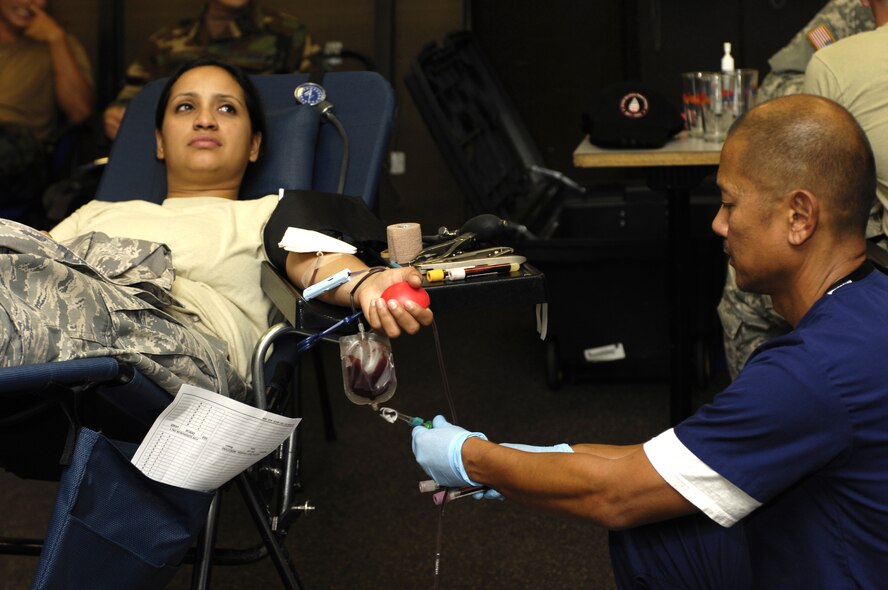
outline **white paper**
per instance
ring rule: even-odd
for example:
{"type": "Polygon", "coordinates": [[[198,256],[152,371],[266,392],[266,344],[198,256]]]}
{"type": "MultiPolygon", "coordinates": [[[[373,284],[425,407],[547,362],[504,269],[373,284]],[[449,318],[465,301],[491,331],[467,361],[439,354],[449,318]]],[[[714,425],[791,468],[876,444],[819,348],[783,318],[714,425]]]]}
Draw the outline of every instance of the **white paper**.
{"type": "Polygon", "coordinates": [[[331,237],[319,232],[289,226],[278,246],[288,251],[300,253],[309,253],[324,252],[354,254],[357,248],[343,241],[331,237]]]}
{"type": "Polygon", "coordinates": [[[300,420],[267,412],[200,388],[189,385],[183,385],[171,404],[159,416],[133,457],[132,463],[151,479],[175,486],[201,491],[209,491],[217,488],[270,453],[292,434],[300,420]]]}

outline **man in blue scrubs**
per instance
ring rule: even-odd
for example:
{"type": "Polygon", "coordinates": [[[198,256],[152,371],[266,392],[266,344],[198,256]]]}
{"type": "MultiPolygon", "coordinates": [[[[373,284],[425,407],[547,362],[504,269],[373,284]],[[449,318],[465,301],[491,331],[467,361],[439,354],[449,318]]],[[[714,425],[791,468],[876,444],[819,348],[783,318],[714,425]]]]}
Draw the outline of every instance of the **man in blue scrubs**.
{"type": "Polygon", "coordinates": [[[873,153],[861,128],[847,111],[828,99],[799,94],[772,100],[750,111],[734,125],[723,147],[717,181],[722,193],[722,206],[711,227],[724,239],[724,247],[742,290],[770,294],[776,308],[794,330],[759,347],[730,387],[682,423],[640,446],[562,445],[546,447],[495,444],[437,417],[433,429],[414,428],[413,447],[418,463],[442,486],[484,484],[495,490],[485,493],[538,509],[585,517],[611,530],[611,553],[619,588],[882,588],[888,556],[888,278],[866,262],[864,231],[876,189],[873,153]]]}

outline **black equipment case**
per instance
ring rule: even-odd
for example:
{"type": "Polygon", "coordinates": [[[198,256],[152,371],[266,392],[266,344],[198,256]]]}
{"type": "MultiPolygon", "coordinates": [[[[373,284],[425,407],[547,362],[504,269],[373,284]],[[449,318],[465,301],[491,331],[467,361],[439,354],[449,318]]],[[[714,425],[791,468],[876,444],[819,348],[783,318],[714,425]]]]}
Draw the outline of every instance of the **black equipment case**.
{"type": "Polygon", "coordinates": [[[430,43],[421,50],[404,81],[474,213],[490,213],[526,227],[538,239],[522,239],[516,249],[547,276],[549,311],[549,333],[547,339],[547,380],[553,389],[560,385],[566,369],[589,378],[664,378],[668,377],[669,329],[667,279],[667,210],[665,196],[648,190],[633,190],[620,187],[587,191],[558,172],[549,170],[489,63],[468,32],[457,32],[447,36],[441,44],[430,43]],[[625,357],[620,360],[609,354],[622,348],[625,357]]]}

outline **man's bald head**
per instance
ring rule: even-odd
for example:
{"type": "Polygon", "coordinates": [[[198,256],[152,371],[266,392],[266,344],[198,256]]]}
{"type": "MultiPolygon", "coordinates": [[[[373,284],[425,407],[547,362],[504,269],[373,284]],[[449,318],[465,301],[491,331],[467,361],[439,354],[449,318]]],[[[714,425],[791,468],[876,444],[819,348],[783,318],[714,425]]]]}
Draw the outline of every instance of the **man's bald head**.
{"type": "Polygon", "coordinates": [[[792,190],[808,190],[819,198],[838,233],[863,233],[875,195],[876,179],[873,153],[865,134],[853,116],[832,100],[808,95],[796,95],[773,99],[751,110],[734,123],[726,140],[740,146],[740,164],[747,178],[766,194],[776,199],[792,190]]]}

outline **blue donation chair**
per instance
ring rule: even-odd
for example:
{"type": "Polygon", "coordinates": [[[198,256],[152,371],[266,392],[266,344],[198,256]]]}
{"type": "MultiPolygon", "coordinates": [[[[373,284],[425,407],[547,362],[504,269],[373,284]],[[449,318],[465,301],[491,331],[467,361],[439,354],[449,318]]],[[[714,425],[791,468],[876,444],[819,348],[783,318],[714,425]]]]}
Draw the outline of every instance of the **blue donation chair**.
{"type": "MultiPolygon", "coordinates": [[[[339,192],[362,199],[369,207],[374,205],[379,174],[386,150],[394,108],[393,90],[387,81],[374,72],[328,72],[321,82],[336,116],[327,124],[319,110],[295,103],[294,88],[308,79],[307,75],[253,76],[265,106],[268,121],[267,156],[244,182],[241,199],[255,198],[285,189],[304,189],[330,193],[339,192]],[[345,152],[347,167],[342,166],[345,152]]],[[[171,398],[168,394],[115,358],[95,358],[0,369],[0,397],[42,396],[46,405],[63,404],[71,417],[99,399],[105,422],[99,424],[111,438],[118,438],[116,430],[126,430],[125,436],[137,443],[171,398]]],[[[193,561],[192,587],[208,587],[211,566],[247,563],[270,556],[286,588],[301,587],[284,543],[289,525],[300,512],[294,497],[301,487],[298,470],[299,427],[294,435],[275,453],[234,479],[261,536],[261,544],[250,549],[218,549],[213,546],[220,496],[216,493],[196,549],[190,550],[184,561],[193,561]]],[[[281,314],[295,324],[273,326],[257,345],[253,366],[254,405],[298,417],[299,410],[298,392],[285,393],[284,388],[296,389],[299,364],[296,351],[305,337],[342,316],[342,311],[302,301],[298,293],[268,266],[263,269],[263,286],[276,304],[288,307],[281,314]]],[[[95,198],[105,200],[141,199],[160,202],[166,192],[164,167],[155,157],[154,110],[163,83],[161,79],[150,84],[131,102],[95,198]]],[[[39,555],[42,541],[28,539],[0,539],[0,554],[39,555]]],[[[40,419],[38,415],[0,418],[0,428],[18,427],[14,420],[40,419]]],[[[45,587],[78,587],[77,580],[62,580],[45,587]]],[[[324,411],[328,438],[333,438],[328,406],[324,411]]],[[[148,587],[122,578],[118,587],[148,587]]],[[[107,518],[123,518],[118,513],[107,518]]]]}

